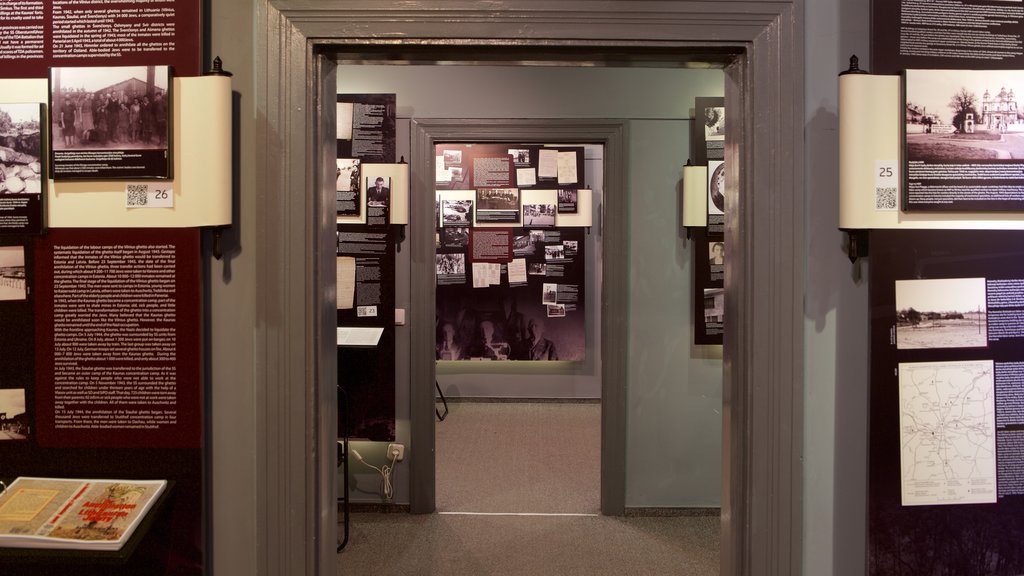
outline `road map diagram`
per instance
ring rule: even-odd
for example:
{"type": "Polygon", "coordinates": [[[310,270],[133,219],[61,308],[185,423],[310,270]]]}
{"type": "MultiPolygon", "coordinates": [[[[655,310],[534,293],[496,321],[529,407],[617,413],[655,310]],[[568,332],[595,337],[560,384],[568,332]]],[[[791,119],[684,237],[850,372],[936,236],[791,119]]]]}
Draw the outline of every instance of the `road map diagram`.
{"type": "Polygon", "coordinates": [[[899,363],[899,372],[902,490],[903,506],[924,505],[994,503],[997,497],[996,485],[994,379],[993,360],[899,363]]]}

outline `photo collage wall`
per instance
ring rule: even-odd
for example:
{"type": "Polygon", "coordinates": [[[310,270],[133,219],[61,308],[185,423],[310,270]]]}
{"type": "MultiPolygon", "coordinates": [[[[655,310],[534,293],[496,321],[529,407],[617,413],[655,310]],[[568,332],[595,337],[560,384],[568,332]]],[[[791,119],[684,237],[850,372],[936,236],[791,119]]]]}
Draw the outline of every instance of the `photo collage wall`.
{"type": "Polygon", "coordinates": [[[707,227],[693,229],[694,275],[693,315],[694,321],[694,343],[700,345],[719,345],[723,344],[724,322],[724,274],[726,254],[724,228],[726,190],[724,173],[725,115],[724,97],[697,97],[695,101],[696,125],[694,129],[693,164],[699,166],[707,166],[707,227]]]}
{"type": "Polygon", "coordinates": [[[437,284],[436,359],[443,361],[582,361],[585,357],[585,228],[560,224],[560,217],[567,220],[585,210],[579,195],[589,193],[584,180],[583,147],[548,147],[535,144],[436,144],[436,280],[437,284]]]}

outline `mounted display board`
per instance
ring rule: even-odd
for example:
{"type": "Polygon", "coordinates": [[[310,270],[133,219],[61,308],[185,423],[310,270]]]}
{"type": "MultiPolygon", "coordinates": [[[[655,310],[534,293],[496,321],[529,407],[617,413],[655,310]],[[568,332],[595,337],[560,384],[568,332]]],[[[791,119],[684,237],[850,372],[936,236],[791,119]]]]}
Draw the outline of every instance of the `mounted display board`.
{"type": "Polygon", "coordinates": [[[395,288],[397,231],[392,222],[405,224],[408,218],[408,165],[395,164],[396,94],[338,94],[337,99],[337,158],[336,162],[337,266],[338,385],[346,405],[341,406],[338,437],[376,441],[395,441],[395,288]]]}
{"type": "Polygon", "coordinates": [[[73,561],[56,553],[32,558],[32,565],[7,564],[19,554],[11,550],[2,553],[5,574],[38,574],[44,571],[66,574],[202,574],[202,472],[203,402],[201,361],[199,231],[193,229],[135,230],[61,229],[26,243],[1,247],[0,313],[9,354],[0,371],[0,460],[9,471],[19,476],[140,479],[165,479],[172,482],[170,501],[138,549],[121,565],[97,564],[81,557],[73,561]]]}
{"type": "Polygon", "coordinates": [[[1024,572],[1024,437],[1024,275],[1024,233],[1016,231],[872,231],[871,236],[871,346],[869,520],[870,575],[950,573],[960,576],[1015,575],[1024,572]]]}
{"type": "Polygon", "coordinates": [[[73,575],[204,574],[203,413],[200,247],[198,226],[231,224],[231,88],[228,76],[200,76],[204,3],[199,0],[16,1],[0,4],[0,169],[4,190],[0,205],[0,319],[6,327],[0,340],[7,355],[0,371],[0,461],[9,477],[88,478],[166,481],[165,499],[123,549],[115,551],[24,551],[17,547],[0,550],[4,576],[48,573],[73,575]],[[40,111],[27,121],[15,107],[23,104],[40,111]]]}
{"type": "Polygon", "coordinates": [[[585,358],[585,226],[589,226],[591,209],[590,190],[584,188],[583,147],[544,147],[534,144],[437,144],[436,165],[438,227],[436,237],[437,326],[436,359],[446,361],[472,360],[581,361],[585,358]]]}
{"type": "Polygon", "coordinates": [[[0,41],[0,78],[45,78],[49,66],[128,66],[162,64],[173,66],[180,76],[195,76],[201,74],[202,0],[169,0],[158,2],[140,2],[136,0],[105,0],[101,2],[70,0],[23,0],[15,2],[4,2],[0,41]]]}
{"type": "Polygon", "coordinates": [[[693,229],[694,310],[694,342],[699,345],[719,345],[723,344],[724,320],[724,275],[725,261],[724,214],[725,206],[724,149],[725,111],[723,97],[697,97],[695,101],[695,115],[697,119],[694,127],[693,164],[707,167],[707,227],[693,229]]]}
{"type": "Polygon", "coordinates": [[[908,69],[1024,69],[1024,52],[1021,48],[1024,37],[1024,10],[1015,2],[994,2],[986,0],[960,0],[953,2],[930,2],[918,0],[871,0],[872,58],[871,72],[875,74],[896,74],[908,69]]]}
{"type": "Polygon", "coordinates": [[[396,163],[396,94],[337,94],[336,119],[337,159],[354,159],[369,163],[396,163]]]}

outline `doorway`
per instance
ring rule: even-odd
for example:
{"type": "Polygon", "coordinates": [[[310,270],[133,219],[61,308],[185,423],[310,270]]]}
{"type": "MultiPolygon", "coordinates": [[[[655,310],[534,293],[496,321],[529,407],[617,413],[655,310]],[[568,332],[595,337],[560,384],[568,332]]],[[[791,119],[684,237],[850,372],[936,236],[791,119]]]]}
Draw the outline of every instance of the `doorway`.
{"type": "MultiPolygon", "coordinates": [[[[330,329],[320,320],[332,314],[332,299],[318,297],[323,273],[334,261],[308,244],[312,235],[317,246],[328,244],[331,230],[324,224],[332,203],[316,206],[333,174],[319,173],[331,141],[313,111],[326,99],[319,87],[333,82],[333,67],[322,55],[344,47],[361,59],[404,57],[394,47],[451,45],[446,59],[466,53],[467,46],[537,46],[556,52],[565,47],[626,53],[660,51],[677,55],[676,62],[717,62],[726,68],[726,107],[741,111],[729,130],[730,181],[743,188],[727,225],[727,242],[736,247],[725,272],[731,284],[726,296],[726,366],[723,432],[728,457],[723,464],[723,573],[799,573],[801,404],[802,388],[803,182],[802,5],[788,2],[752,2],[728,11],[699,2],[670,2],[639,13],[631,3],[561,3],[561,10],[525,3],[501,14],[448,1],[420,14],[386,3],[358,11],[330,1],[312,11],[300,0],[281,0],[259,4],[256,29],[267,33],[255,55],[255,117],[250,120],[261,144],[254,167],[260,233],[257,241],[260,331],[254,348],[261,354],[257,380],[260,399],[307,398],[319,400],[261,423],[256,457],[267,505],[251,512],[268,529],[256,538],[271,571],[310,573],[333,563],[332,552],[323,546],[335,529],[331,515],[321,513],[333,499],[333,466],[317,447],[334,442],[333,394],[334,368],[319,359],[333,355],[330,329]]],[[[226,474],[218,482],[234,481],[237,475],[226,474]]]]}

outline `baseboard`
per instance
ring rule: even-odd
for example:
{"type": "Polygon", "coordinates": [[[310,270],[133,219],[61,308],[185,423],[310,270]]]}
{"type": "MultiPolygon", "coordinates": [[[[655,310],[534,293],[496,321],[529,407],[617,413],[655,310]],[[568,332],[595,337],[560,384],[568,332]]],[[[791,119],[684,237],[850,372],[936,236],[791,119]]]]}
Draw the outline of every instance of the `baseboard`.
{"type": "Polygon", "coordinates": [[[720,507],[626,507],[623,514],[627,517],[719,517],[721,513],[720,507]]]}
{"type": "MultiPolygon", "coordinates": [[[[469,396],[451,397],[446,396],[447,403],[536,403],[591,404],[600,404],[600,398],[543,398],[521,397],[473,397],[469,396]]],[[[440,403],[440,397],[435,400],[440,403]]]]}
{"type": "MultiPolygon", "coordinates": [[[[411,508],[409,504],[371,503],[373,502],[353,502],[349,504],[349,513],[410,513],[411,508]]],[[[344,514],[343,503],[338,503],[338,514],[344,514]]]]}

